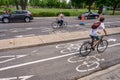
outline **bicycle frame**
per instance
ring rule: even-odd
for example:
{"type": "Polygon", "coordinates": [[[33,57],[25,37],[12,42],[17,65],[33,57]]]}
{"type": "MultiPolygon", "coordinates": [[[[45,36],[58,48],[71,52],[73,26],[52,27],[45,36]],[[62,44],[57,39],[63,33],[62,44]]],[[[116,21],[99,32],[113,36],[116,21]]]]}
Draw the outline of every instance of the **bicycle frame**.
{"type": "MultiPolygon", "coordinates": [[[[100,36],[100,38],[97,43],[94,47],[95,48],[99,43],[100,42],[103,40],[104,35],[100,36]]],[[[91,47],[93,47],[95,40],[92,40],[91,45],[91,47]]]]}
{"type": "Polygon", "coordinates": [[[80,53],[80,55],[85,56],[86,56],[93,50],[94,51],[96,46],[98,47],[96,48],[99,53],[101,53],[105,51],[108,45],[108,44],[107,40],[104,40],[103,37],[105,36],[101,36],[98,42],[97,43],[96,42],[94,46],[94,40],[92,38],[92,42],[90,41],[86,41],[88,42],[83,43],[79,49],[80,53]],[[104,46],[104,44],[105,44],[105,45],[104,46]]]}

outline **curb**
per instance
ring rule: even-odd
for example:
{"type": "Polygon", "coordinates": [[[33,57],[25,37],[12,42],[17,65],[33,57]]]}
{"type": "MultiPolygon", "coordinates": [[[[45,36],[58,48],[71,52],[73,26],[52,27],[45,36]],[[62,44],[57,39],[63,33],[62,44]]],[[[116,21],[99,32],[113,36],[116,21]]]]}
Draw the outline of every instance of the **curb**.
{"type": "MultiPolygon", "coordinates": [[[[60,33],[55,34],[43,35],[30,37],[16,38],[8,39],[0,40],[0,50],[5,50],[9,49],[22,48],[36,46],[45,45],[58,43],[72,41],[84,39],[89,38],[89,31],[77,31],[75,32],[60,33]]],[[[114,34],[118,34],[120,33],[120,29],[119,27],[117,28],[106,28],[106,29],[108,33],[108,35],[114,34]]],[[[103,34],[103,31],[102,32],[103,34]]]]}
{"type": "MultiPolygon", "coordinates": [[[[95,80],[97,77],[98,79],[96,80],[101,80],[98,78],[100,75],[110,74],[110,72],[117,70],[119,67],[120,69],[120,64],[116,64],[118,65],[115,65],[104,70],[99,71],[85,77],[78,79],[79,80],[95,80]]],[[[113,74],[115,74],[114,72],[113,74]]],[[[119,75],[119,74],[118,73],[118,75],[119,75]]]]}

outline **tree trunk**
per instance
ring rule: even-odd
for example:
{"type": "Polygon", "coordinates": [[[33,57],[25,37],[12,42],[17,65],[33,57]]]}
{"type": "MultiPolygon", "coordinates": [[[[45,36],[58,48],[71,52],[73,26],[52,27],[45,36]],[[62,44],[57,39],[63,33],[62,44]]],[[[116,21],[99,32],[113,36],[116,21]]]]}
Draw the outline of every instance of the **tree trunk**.
{"type": "Polygon", "coordinates": [[[90,4],[88,8],[89,12],[91,12],[91,6],[90,4]]]}
{"type": "Polygon", "coordinates": [[[112,12],[113,16],[115,14],[115,10],[117,6],[117,5],[116,3],[113,7],[113,14],[112,12]]]}
{"type": "Polygon", "coordinates": [[[103,5],[100,5],[98,10],[98,14],[101,14],[103,11],[103,5]]]}
{"type": "Polygon", "coordinates": [[[24,10],[26,10],[27,2],[27,0],[20,0],[21,9],[24,10]]]}
{"type": "Polygon", "coordinates": [[[19,10],[18,1],[16,0],[14,0],[16,7],[17,10],[19,10]]]}

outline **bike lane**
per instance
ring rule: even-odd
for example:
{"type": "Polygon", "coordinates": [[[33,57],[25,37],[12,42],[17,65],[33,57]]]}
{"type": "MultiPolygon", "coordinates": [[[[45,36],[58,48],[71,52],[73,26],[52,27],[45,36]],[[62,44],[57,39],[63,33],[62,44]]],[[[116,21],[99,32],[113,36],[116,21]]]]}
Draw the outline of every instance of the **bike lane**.
{"type": "MultiPolygon", "coordinates": [[[[67,43],[55,45],[52,45],[52,49],[53,48],[55,48],[56,49],[51,51],[51,52],[55,52],[56,56],[52,57],[45,58],[41,59],[37,58],[38,59],[30,62],[30,60],[31,59],[25,60],[29,62],[20,63],[9,66],[5,66],[0,68],[0,79],[5,79],[5,78],[10,80],[14,77],[20,76],[18,78],[21,76],[28,76],[32,75],[32,77],[27,80],[39,80],[37,79],[44,80],[62,80],[75,78],[85,76],[83,75],[87,75],[97,70],[99,70],[109,65],[105,63],[113,64],[111,65],[118,63],[117,61],[118,61],[120,57],[118,54],[120,52],[116,52],[118,51],[120,46],[119,39],[114,40],[116,39],[113,37],[111,37],[107,39],[109,42],[110,43],[108,48],[104,53],[100,54],[99,54],[95,51],[90,54],[89,56],[85,57],[81,57],[77,54],[79,53],[78,50],[79,46],[81,45],[83,41],[76,41],[71,43],[67,43]],[[112,48],[112,52],[111,50],[112,48]]],[[[41,53],[44,52],[40,50],[35,48],[36,50],[32,49],[34,50],[33,53],[41,53]]],[[[50,52],[50,49],[45,52],[50,52]]],[[[35,56],[32,54],[31,54],[32,55],[31,57],[35,56]]],[[[20,61],[18,60],[17,60],[13,62],[20,61]]],[[[48,48],[49,47],[44,47],[44,48],[48,48]]],[[[0,64],[0,65],[4,65],[2,64],[4,63],[0,64]]],[[[39,54],[36,56],[41,55],[39,54]]],[[[117,38],[119,36],[118,34],[117,38]]],[[[26,56],[29,57],[31,56],[26,56]]],[[[12,63],[11,60],[10,62],[12,63]]],[[[46,56],[45,54],[44,56],[46,56]]]]}

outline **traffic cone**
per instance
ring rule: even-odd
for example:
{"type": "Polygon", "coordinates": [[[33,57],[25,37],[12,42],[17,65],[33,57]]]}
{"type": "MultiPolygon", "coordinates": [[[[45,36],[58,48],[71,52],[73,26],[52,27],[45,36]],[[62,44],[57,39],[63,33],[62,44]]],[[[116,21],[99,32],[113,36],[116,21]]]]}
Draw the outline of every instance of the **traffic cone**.
{"type": "Polygon", "coordinates": [[[85,17],[83,15],[81,19],[80,25],[85,25],[85,22],[84,24],[85,20],[85,17]]]}
{"type": "Polygon", "coordinates": [[[85,21],[85,17],[83,15],[81,21],[84,22],[85,21]]]}

